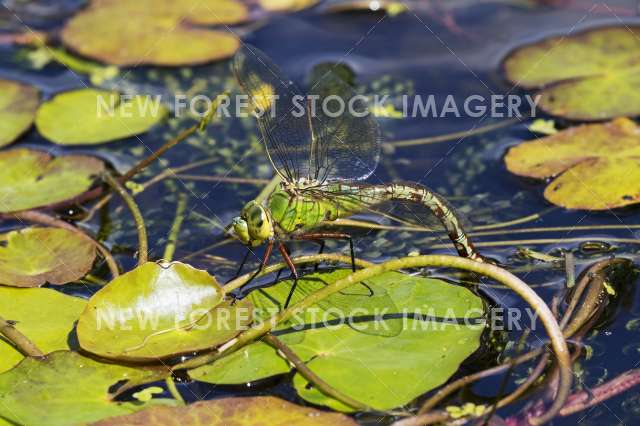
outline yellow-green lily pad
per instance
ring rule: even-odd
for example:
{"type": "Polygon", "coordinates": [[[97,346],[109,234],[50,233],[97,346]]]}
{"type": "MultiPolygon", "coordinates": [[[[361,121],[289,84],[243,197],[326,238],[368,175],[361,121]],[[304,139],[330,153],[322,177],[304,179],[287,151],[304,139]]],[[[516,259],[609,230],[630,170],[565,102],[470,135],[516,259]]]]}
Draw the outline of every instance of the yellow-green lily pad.
{"type": "Polygon", "coordinates": [[[518,48],[509,54],[504,61],[504,68],[507,78],[514,84],[527,89],[540,89],[538,106],[550,114],[574,120],[593,121],[625,116],[640,116],[640,65],[636,59],[640,54],[640,26],[624,26],[592,28],[569,36],[550,37],[538,42],[518,48]]]}
{"type": "MultiPolygon", "coordinates": [[[[70,296],[54,290],[43,288],[30,288],[24,289],[5,287],[0,286],[0,316],[8,320],[16,321],[14,327],[31,340],[42,352],[47,353],[62,350],[69,350],[69,337],[76,321],[86,304],[86,300],[76,297],[70,296]]],[[[9,370],[25,357],[11,344],[0,338],[0,373],[9,370]]]]}
{"type": "Polygon", "coordinates": [[[36,208],[71,200],[88,190],[94,182],[95,177],[104,171],[105,167],[104,163],[98,159],[82,155],[69,155],[54,157],[42,151],[26,149],[14,149],[0,152],[0,213],[8,213],[36,208]]]}
{"type": "Polygon", "coordinates": [[[0,234],[0,285],[20,287],[35,287],[48,283],[56,285],[65,284],[83,277],[92,267],[95,257],[95,246],[91,241],[65,229],[31,227],[0,234]]]}
{"type": "Polygon", "coordinates": [[[293,12],[308,8],[316,5],[320,0],[259,0],[259,3],[262,8],[269,11],[280,12],[293,12]]]}
{"type": "Polygon", "coordinates": [[[181,262],[163,263],[148,262],[116,278],[93,295],[78,321],[77,332],[80,345],[83,349],[104,357],[132,361],[154,361],[184,353],[213,348],[231,339],[250,323],[252,315],[251,304],[247,301],[232,305],[224,299],[224,291],[214,278],[205,271],[199,270],[181,262]]]}
{"type": "Polygon", "coordinates": [[[235,0],[185,0],[181,1],[163,0],[93,0],[87,8],[70,19],[66,24],[61,34],[62,40],[68,47],[85,56],[107,63],[122,66],[136,66],[142,64],[165,65],[184,65],[204,63],[229,57],[240,47],[240,40],[233,32],[223,27],[216,31],[205,26],[228,25],[239,23],[247,19],[248,13],[247,7],[235,0]]]}
{"type": "Polygon", "coordinates": [[[509,171],[521,176],[543,179],[553,178],[544,191],[545,198],[553,204],[570,209],[604,210],[640,203],[640,128],[632,120],[620,118],[607,123],[583,125],[571,128],[547,137],[523,143],[510,149],[504,158],[509,171]]]}
{"type": "Polygon", "coordinates": [[[0,80],[0,147],[10,144],[31,127],[40,98],[38,90],[34,87],[13,81],[4,80],[0,80]]]}
{"type": "Polygon", "coordinates": [[[269,396],[237,397],[203,401],[183,407],[170,407],[156,406],[130,415],[107,419],[97,422],[92,426],[124,426],[145,425],[168,426],[176,424],[176,419],[180,419],[180,424],[216,426],[253,426],[258,425],[281,426],[356,426],[357,423],[345,415],[323,411],[308,407],[299,406],[278,398],[269,396]]]}
{"type": "Polygon", "coordinates": [[[27,357],[14,368],[0,375],[0,417],[16,424],[29,425],[65,426],[90,423],[109,417],[128,414],[148,407],[155,404],[172,404],[171,400],[152,400],[147,403],[137,402],[113,402],[110,389],[119,382],[130,381],[137,383],[153,379],[159,374],[151,370],[144,370],[112,364],[100,363],[70,351],[59,351],[49,354],[44,361],[27,357]]]}
{"type": "Polygon", "coordinates": [[[167,111],[160,101],[149,96],[137,95],[133,96],[121,95],[115,92],[93,89],[80,89],[59,94],[41,105],[37,112],[36,119],[36,126],[42,135],[56,144],[65,145],[83,145],[98,144],[125,138],[145,132],[163,119],[166,115],[167,111]]]}
{"type": "MultiPolygon", "coordinates": [[[[307,363],[310,369],[335,389],[352,398],[378,410],[388,410],[405,404],[442,384],[457,371],[461,363],[479,347],[479,341],[484,328],[484,305],[481,299],[465,288],[434,279],[413,276],[390,271],[366,282],[386,289],[396,306],[404,308],[393,312],[378,312],[385,316],[384,323],[400,323],[400,333],[393,335],[376,335],[357,329],[358,322],[350,326],[344,322],[335,323],[332,316],[325,315],[327,308],[312,306],[300,316],[302,323],[293,323],[288,330],[279,329],[276,335],[307,363]]],[[[189,375],[196,380],[217,384],[245,383],[283,373],[291,369],[275,350],[260,342],[256,342],[214,363],[189,371],[189,375]]],[[[300,396],[309,402],[345,411],[352,409],[312,388],[301,375],[295,374],[294,385],[300,396]]],[[[291,284],[289,280],[263,290],[253,292],[251,297],[280,302],[286,297],[291,284]]],[[[298,286],[306,286],[308,282],[329,284],[348,275],[350,271],[338,270],[330,273],[311,274],[301,279],[298,286]]],[[[294,303],[305,296],[296,292],[292,299],[294,303]]],[[[344,290],[345,295],[356,289],[357,285],[344,290]]]]}

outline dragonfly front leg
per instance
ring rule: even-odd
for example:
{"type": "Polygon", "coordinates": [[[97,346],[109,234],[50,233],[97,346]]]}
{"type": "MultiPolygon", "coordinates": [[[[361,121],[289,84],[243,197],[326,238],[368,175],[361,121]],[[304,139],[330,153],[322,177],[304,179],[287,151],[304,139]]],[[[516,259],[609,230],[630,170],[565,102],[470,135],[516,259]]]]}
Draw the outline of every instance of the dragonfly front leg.
{"type": "Polygon", "coordinates": [[[285,245],[281,241],[278,245],[278,249],[280,252],[285,262],[291,271],[294,278],[294,282],[289,293],[284,306],[284,309],[287,309],[293,294],[297,286],[298,282],[298,274],[296,269],[290,257],[285,245]]]}
{"type": "MultiPolygon", "coordinates": [[[[273,245],[273,241],[269,241],[266,247],[264,255],[259,267],[256,271],[239,289],[239,290],[242,295],[242,289],[250,283],[261,273],[268,263],[272,253],[273,245]]],[[[248,255],[252,250],[249,248],[242,263],[240,269],[239,267],[238,273],[241,271],[242,267],[246,261],[248,255]]]]}

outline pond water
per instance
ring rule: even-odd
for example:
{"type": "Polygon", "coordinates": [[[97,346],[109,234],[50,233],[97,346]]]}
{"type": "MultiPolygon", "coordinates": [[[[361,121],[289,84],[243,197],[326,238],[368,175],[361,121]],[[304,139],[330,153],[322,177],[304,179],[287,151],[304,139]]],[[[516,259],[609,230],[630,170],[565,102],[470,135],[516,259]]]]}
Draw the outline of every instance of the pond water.
{"type": "MultiPolygon", "coordinates": [[[[353,70],[359,93],[387,95],[396,103],[402,94],[433,96],[440,109],[450,95],[460,107],[469,96],[479,95],[489,107],[492,97],[524,93],[512,87],[501,74],[500,61],[514,46],[552,34],[566,34],[596,25],[635,21],[636,1],[568,1],[556,7],[530,7],[527,2],[455,0],[441,3],[441,10],[431,12],[426,2],[410,1],[414,11],[391,17],[376,13],[322,13],[322,9],[275,17],[239,30],[244,41],[264,50],[292,79],[302,82],[316,64],[342,62],[353,70]],[[439,17],[449,12],[455,21],[455,30],[439,17]]],[[[518,118],[446,114],[442,117],[379,118],[386,142],[411,140],[481,128],[494,123],[508,123],[495,130],[436,143],[399,147],[386,146],[381,162],[370,182],[404,181],[419,182],[445,195],[466,218],[469,227],[509,221],[539,213],[540,218],[474,238],[482,253],[507,265],[548,301],[564,287],[565,270],[562,265],[529,261],[515,255],[518,247],[558,256],[565,250],[574,252],[578,271],[595,261],[613,255],[639,260],[639,245],[619,241],[640,238],[640,213],[637,208],[592,213],[551,208],[542,195],[545,184],[515,177],[505,169],[503,157],[507,148],[535,136],[529,132],[529,110],[525,103],[518,118]],[[603,242],[607,247],[589,251],[586,241],[603,242]]],[[[231,119],[211,124],[204,134],[192,136],[137,178],[137,183],[147,181],[168,166],[176,167],[209,158],[212,162],[156,184],[137,198],[148,226],[151,258],[161,257],[173,218],[178,193],[189,193],[188,211],[174,258],[208,270],[222,282],[232,277],[246,249],[235,243],[215,247],[232,217],[261,190],[263,183],[206,182],[207,175],[269,180],[273,173],[256,135],[253,119],[231,119]]],[[[615,284],[619,293],[608,308],[606,321],[587,338],[589,358],[580,362],[579,382],[589,389],[640,364],[640,301],[634,289],[639,280],[631,273],[615,284]]],[[[226,60],[215,64],[181,68],[138,67],[125,69],[105,86],[124,92],[159,94],[166,100],[178,93],[218,94],[225,88],[238,92],[226,60]]],[[[62,148],[50,144],[33,129],[19,143],[23,146],[41,146],[53,152],[90,152],[108,160],[116,168],[124,170],[193,123],[194,117],[174,118],[144,134],[97,148],[62,148]]],[[[41,70],[32,70],[18,48],[5,46],[0,49],[0,78],[20,80],[37,86],[46,98],[65,90],[87,86],[88,79],[54,63],[41,70]]],[[[379,261],[413,252],[454,254],[446,240],[434,247],[427,233],[355,231],[357,257],[379,261]]],[[[111,246],[125,269],[135,265],[136,230],[120,200],[114,200],[85,223],[111,246]]],[[[557,425],[588,424],[598,425],[637,424],[640,396],[633,390],[579,414],[553,421],[557,425]]],[[[193,383],[180,385],[186,398],[208,398],[247,393],[247,389],[193,383]]],[[[276,394],[296,402],[295,393],[283,378],[253,385],[256,394],[276,394]]],[[[500,307],[519,307],[522,303],[507,290],[481,284],[480,291],[500,307]]],[[[497,393],[503,382],[500,378],[482,381],[467,391],[467,397],[478,402],[497,393]]],[[[79,1],[59,2],[60,15],[26,22],[34,28],[53,28],[79,1]]],[[[497,360],[491,352],[468,362],[461,373],[475,371],[497,360]]],[[[65,292],[87,296],[98,287],[65,286],[65,292]]],[[[533,331],[532,347],[546,342],[546,335],[542,329],[533,331]]],[[[293,245],[296,253],[316,251],[313,245],[293,245]]],[[[330,250],[348,252],[345,244],[329,244],[330,250]]],[[[372,424],[387,423],[389,419],[361,419],[372,424]]],[[[9,29],[15,17],[0,15],[9,29]]],[[[512,377],[526,377],[527,370],[516,369],[512,377]]],[[[522,403],[505,410],[505,415],[522,407],[522,403]]],[[[518,332],[503,337],[513,342],[518,332]]]]}

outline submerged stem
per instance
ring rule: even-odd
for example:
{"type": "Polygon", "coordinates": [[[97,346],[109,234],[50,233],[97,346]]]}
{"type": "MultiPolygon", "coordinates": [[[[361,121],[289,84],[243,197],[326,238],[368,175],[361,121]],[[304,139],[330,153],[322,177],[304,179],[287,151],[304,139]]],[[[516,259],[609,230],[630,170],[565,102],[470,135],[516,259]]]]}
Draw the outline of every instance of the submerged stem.
{"type": "Polygon", "coordinates": [[[146,263],[148,259],[148,242],[146,228],[144,220],[139,208],[131,195],[122,185],[119,180],[115,179],[111,174],[105,173],[103,176],[105,181],[122,197],[129,209],[135,221],[138,235],[138,264],[140,265],[146,263]]]}

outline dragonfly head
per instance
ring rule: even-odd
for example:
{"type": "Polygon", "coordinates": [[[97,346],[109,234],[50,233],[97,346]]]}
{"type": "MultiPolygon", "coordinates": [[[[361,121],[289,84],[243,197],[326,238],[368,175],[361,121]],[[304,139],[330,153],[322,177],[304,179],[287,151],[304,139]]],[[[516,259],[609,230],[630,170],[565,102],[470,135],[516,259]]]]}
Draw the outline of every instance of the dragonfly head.
{"type": "Polygon", "coordinates": [[[242,209],[241,216],[234,218],[232,224],[234,234],[242,243],[253,247],[257,246],[270,239],[274,236],[274,232],[272,222],[269,214],[265,208],[255,201],[251,201],[242,209]]]}

